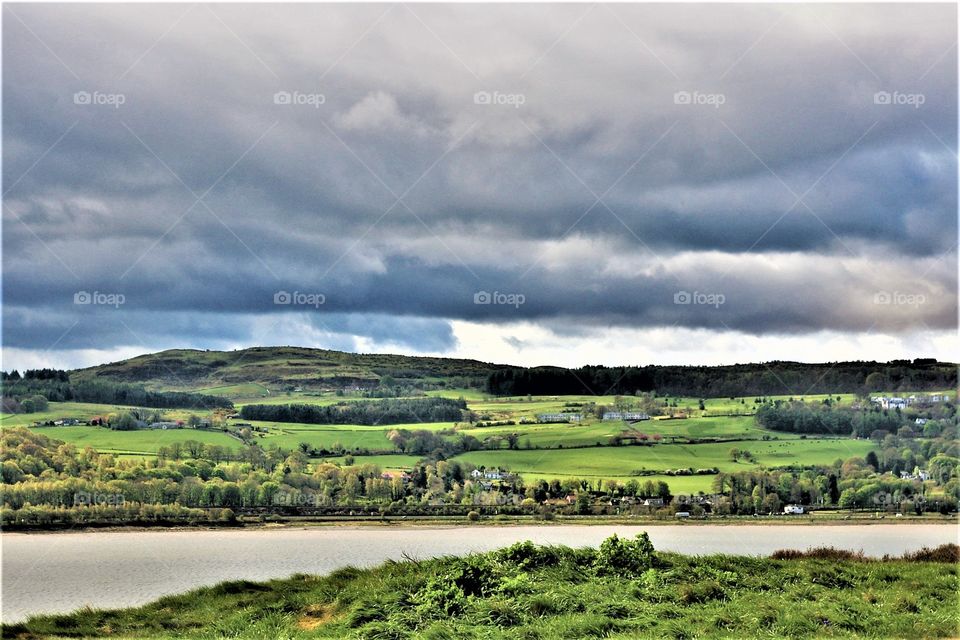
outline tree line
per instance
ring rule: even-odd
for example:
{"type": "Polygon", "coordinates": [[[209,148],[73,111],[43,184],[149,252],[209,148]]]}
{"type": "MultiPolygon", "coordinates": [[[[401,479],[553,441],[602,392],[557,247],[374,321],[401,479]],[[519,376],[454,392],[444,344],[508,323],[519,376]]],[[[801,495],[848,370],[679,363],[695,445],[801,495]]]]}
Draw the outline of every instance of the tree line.
{"type": "Polygon", "coordinates": [[[100,380],[75,382],[59,377],[38,377],[13,379],[8,376],[3,385],[4,406],[14,406],[24,398],[38,396],[42,396],[51,402],[73,402],[165,408],[232,409],[234,404],[227,398],[203,394],[174,391],[153,391],[137,385],[100,380]]]}
{"type": "Polygon", "coordinates": [[[494,395],[565,395],[582,394],[601,395],[624,394],[630,395],[646,391],[653,391],[660,395],[695,397],[727,397],[872,391],[907,389],[916,391],[954,388],[957,384],[957,369],[955,365],[930,359],[918,359],[913,361],[871,362],[849,362],[814,364],[787,362],[777,362],[709,367],[703,366],[665,366],[655,365],[632,367],[585,366],[575,369],[555,367],[509,367],[495,370],[488,375],[485,390],[494,395]]]}
{"type": "Polygon", "coordinates": [[[242,406],[240,414],[243,419],[282,422],[314,424],[347,424],[370,425],[404,424],[459,421],[467,407],[465,400],[445,398],[414,398],[410,399],[388,399],[373,401],[347,401],[325,406],[306,404],[259,404],[242,406]]]}

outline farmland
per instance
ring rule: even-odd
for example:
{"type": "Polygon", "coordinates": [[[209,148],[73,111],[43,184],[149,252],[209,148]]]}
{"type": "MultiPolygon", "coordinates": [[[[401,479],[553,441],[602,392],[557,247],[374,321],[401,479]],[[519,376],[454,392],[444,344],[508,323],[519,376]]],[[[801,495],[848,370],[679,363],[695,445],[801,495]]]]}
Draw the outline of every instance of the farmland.
{"type": "MultiPolygon", "coordinates": [[[[354,453],[355,464],[371,462],[388,469],[414,465],[418,457],[399,453],[387,436],[393,430],[442,432],[449,442],[466,435],[488,444],[488,449],[460,454],[454,459],[480,466],[505,468],[528,480],[581,478],[626,480],[644,473],[644,479],[664,480],[677,492],[710,491],[711,476],[663,476],[663,470],[683,468],[714,468],[724,471],[793,465],[829,464],[839,459],[866,455],[873,443],[848,439],[800,439],[795,434],[773,433],[757,427],[752,416],[723,416],[715,414],[745,406],[739,399],[707,399],[699,416],[677,419],[655,419],[633,425],[590,418],[578,424],[540,424],[532,422],[539,413],[559,412],[589,402],[612,405],[617,398],[581,396],[493,399],[469,393],[468,408],[481,418],[515,422],[511,424],[480,426],[467,423],[426,423],[382,426],[350,425],[319,425],[260,421],[227,423],[252,425],[252,438],[260,447],[287,450],[341,451],[354,453]],[[662,438],[659,445],[609,447],[612,438],[627,429],[662,438]],[[731,461],[728,451],[734,446],[752,452],[753,460],[731,461]],[[516,433],[521,449],[507,450],[507,436],[516,433]]],[[[63,426],[59,427],[32,427],[37,431],[81,447],[89,446],[99,451],[130,455],[155,455],[159,447],[190,440],[237,449],[243,444],[224,432],[189,429],[118,431],[92,426],[63,426]]],[[[46,413],[3,416],[5,427],[67,417],[85,419],[114,412],[124,408],[76,403],[51,403],[46,413]]],[[[286,393],[278,397],[258,398],[254,402],[280,400],[328,405],[351,398],[286,393]]],[[[165,418],[186,419],[190,410],[164,411],[165,418]]],[[[431,394],[447,397],[468,396],[459,389],[431,394]]],[[[343,457],[320,455],[315,460],[325,459],[343,461],[343,457]]],[[[818,396],[807,400],[822,401],[818,396]]]]}
{"type": "Polygon", "coordinates": [[[243,445],[240,441],[222,432],[188,429],[160,430],[113,431],[105,428],[93,426],[61,426],[59,427],[37,427],[35,431],[80,447],[91,447],[98,451],[108,453],[147,454],[155,454],[159,448],[177,442],[196,441],[204,444],[217,445],[237,450],[243,445]]]}
{"type": "Polygon", "coordinates": [[[520,395],[496,397],[463,383],[496,366],[468,361],[371,356],[276,347],[232,353],[171,351],[73,373],[79,379],[144,380],[148,387],[223,396],[234,402],[234,409],[164,409],[163,421],[212,421],[213,429],[190,429],[117,431],[94,426],[35,426],[66,418],[82,421],[129,411],[132,407],[52,401],[42,413],[0,415],[3,427],[25,426],[65,442],[132,459],[155,456],[161,447],[192,440],[237,451],[250,444],[283,452],[304,451],[313,462],[332,461],[345,465],[348,453],[355,464],[375,463],[386,469],[410,468],[426,456],[446,458],[486,468],[499,468],[520,476],[524,481],[578,479],[599,480],[639,478],[664,481],[676,492],[710,491],[714,476],[684,472],[667,475],[668,470],[709,470],[731,472],[794,466],[828,465],[854,457],[863,457],[878,446],[873,441],[839,436],[828,439],[759,427],[753,415],[762,403],[802,401],[806,407],[849,408],[859,401],[854,393],[720,397],[633,395],[520,395]],[[325,407],[358,401],[377,402],[378,397],[356,380],[378,380],[381,375],[388,387],[379,391],[405,398],[440,397],[467,401],[467,410],[460,421],[401,424],[309,424],[231,418],[249,405],[305,404],[325,407]],[[649,406],[653,419],[631,422],[600,419],[606,409],[649,406]],[[582,413],[580,422],[540,423],[539,414],[582,413]],[[434,434],[411,449],[401,441],[423,431],[434,434]],[[333,379],[348,380],[333,390],[308,383],[333,379]],[[734,447],[750,454],[734,460],[729,453],[734,447]],[[414,379],[427,389],[401,386],[414,379]],[[395,431],[408,435],[398,440],[395,431]]]}
{"type": "Polygon", "coordinates": [[[755,457],[756,462],[732,461],[728,454],[731,447],[730,443],[718,443],[691,445],[665,444],[646,446],[596,447],[544,451],[526,450],[489,452],[485,451],[464,453],[458,458],[476,465],[493,466],[502,465],[523,475],[532,474],[541,477],[587,477],[624,479],[637,476],[640,470],[662,470],[682,468],[714,468],[729,472],[745,470],[761,465],[768,467],[795,465],[827,465],[838,459],[864,455],[873,448],[873,442],[845,439],[826,439],[822,440],[753,441],[737,443],[741,449],[748,449],[755,457]]]}

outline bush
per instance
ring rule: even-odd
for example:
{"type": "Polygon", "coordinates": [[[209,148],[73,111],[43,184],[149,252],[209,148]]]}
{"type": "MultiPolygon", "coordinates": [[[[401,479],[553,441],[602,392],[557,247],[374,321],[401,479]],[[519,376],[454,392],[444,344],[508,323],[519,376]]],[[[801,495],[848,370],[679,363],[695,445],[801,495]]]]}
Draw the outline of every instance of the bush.
{"type": "Polygon", "coordinates": [[[645,532],[638,535],[634,541],[620,539],[615,533],[601,544],[594,561],[594,567],[600,575],[613,575],[623,577],[635,577],[654,566],[654,548],[645,532]]]}
{"type": "Polygon", "coordinates": [[[960,546],[954,543],[949,543],[933,548],[924,547],[917,551],[913,552],[907,552],[902,556],[903,560],[914,562],[960,563],[960,546]]]}
{"type": "Polygon", "coordinates": [[[474,510],[471,510],[467,515],[467,519],[472,522],[474,522],[479,521],[480,517],[480,513],[474,510]]]}

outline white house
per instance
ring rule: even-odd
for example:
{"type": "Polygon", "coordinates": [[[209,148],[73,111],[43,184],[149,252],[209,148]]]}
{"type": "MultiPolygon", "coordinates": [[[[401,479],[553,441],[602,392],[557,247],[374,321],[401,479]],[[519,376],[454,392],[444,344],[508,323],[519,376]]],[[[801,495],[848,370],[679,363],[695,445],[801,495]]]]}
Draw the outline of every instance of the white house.
{"type": "Polygon", "coordinates": [[[784,514],[795,515],[804,514],[804,506],[789,504],[784,507],[784,514]]]}
{"type": "Polygon", "coordinates": [[[474,479],[499,480],[503,479],[505,475],[503,472],[498,469],[490,469],[484,470],[474,469],[471,473],[471,477],[474,479]]]}
{"type": "Polygon", "coordinates": [[[643,506],[654,507],[661,507],[665,504],[662,498],[648,498],[643,501],[643,506]]]}
{"type": "Polygon", "coordinates": [[[579,422],[581,419],[581,414],[577,413],[546,413],[536,415],[538,421],[542,423],[559,422],[579,422]]]}
{"type": "Polygon", "coordinates": [[[636,421],[648,420],[651,418],[648,414],[637,412],[608,412],[603,415],[603,420],[613,420],[636,421]]]}

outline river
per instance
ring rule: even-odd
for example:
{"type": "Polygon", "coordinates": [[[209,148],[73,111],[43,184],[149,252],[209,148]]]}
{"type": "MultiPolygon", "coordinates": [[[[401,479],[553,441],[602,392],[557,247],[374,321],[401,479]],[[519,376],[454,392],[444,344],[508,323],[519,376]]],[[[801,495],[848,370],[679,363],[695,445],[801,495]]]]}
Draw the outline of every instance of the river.
{"type": "Polygon", "coordinates": [[[863,551],[869,555],[900,554],[905,551],[957,541],[956,525],[886,524],[860,525],[711,525],[687,524],[645,526],[597,525],[428,527],[328,527],[228,530],[194,530],[91,532],[43,534],[2,533],[2,620],[10,624],[31,614],[65,612],[87,605],[99,608],[122,607],[146,603],[160,596],[232,579],[262,580],[285,577],[295,573],[326,573],[346,565],[371,566],[388,559],[417,558],[490,550],[523,540],[572,546],[596,545],[614,532],[627,537],[647,530],[656,549],[691,554],[727,553],[765,556],[778,549],[829,546],[863,551]]]}

